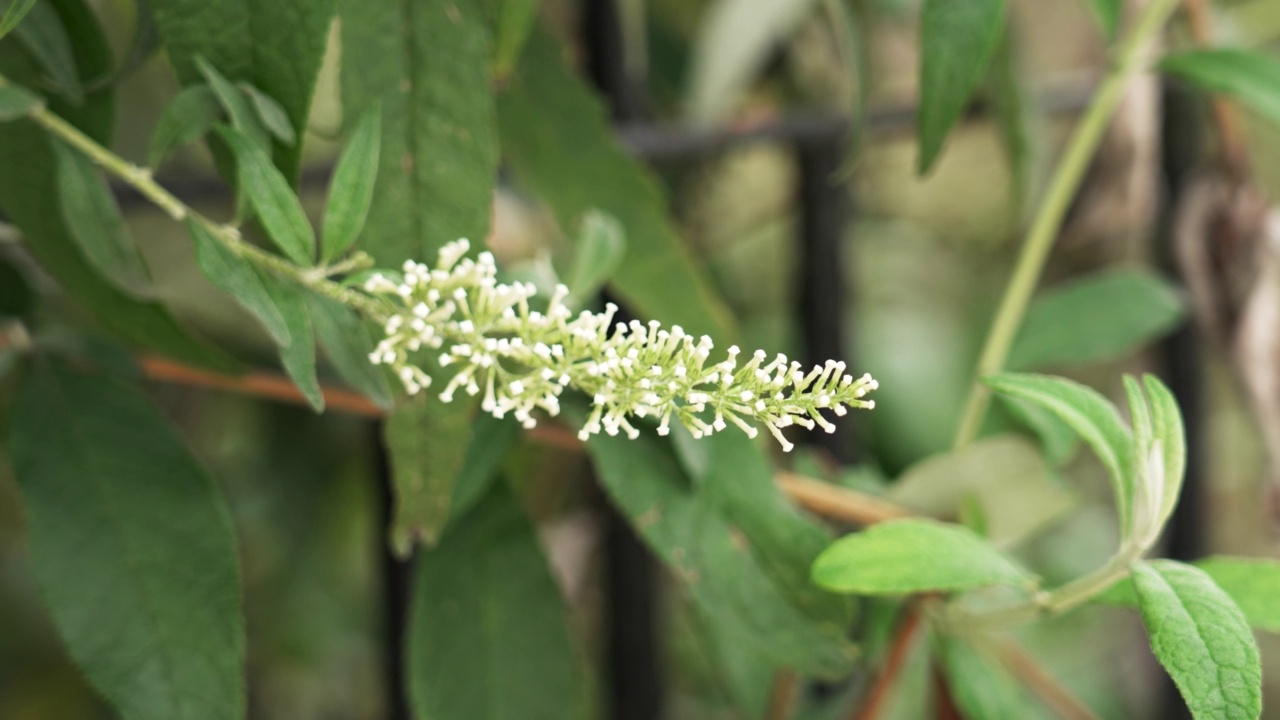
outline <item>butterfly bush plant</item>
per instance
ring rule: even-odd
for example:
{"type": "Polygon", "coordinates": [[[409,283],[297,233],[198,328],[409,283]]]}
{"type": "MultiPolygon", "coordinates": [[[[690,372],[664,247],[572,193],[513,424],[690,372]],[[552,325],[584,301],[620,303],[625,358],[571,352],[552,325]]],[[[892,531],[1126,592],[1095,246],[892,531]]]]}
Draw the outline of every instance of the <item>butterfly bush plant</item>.
{"type": "MultiPolygon", "coordinates": [[[[661,196],[642,167],[618,148],[604,115],[529,2],[369,3],[158,0],[137,4],[135,45],[117,62],[85,0],[9,0],[0,16],[0,206],[20,241],[0,256],[0,375],[13,387],[6,455],[21,495],[31,567],[53,626],[89,685],[124,718],[235,720],[249,714],[248,645],[237,537],[225,500],[198,459],[138,387],[138,376],[301,400],[321,411],[379,416],[395,500],[387,544],[402,559],[413,556],[411,598],[392,651],[412,716],[434,720],[587,718],[599,714],[564,602],[518,493],[530,492],[513,448],[551,427],[590,459],[602,491],[666,569],[735,713],[749,718],[888,717],[892,698],[933,695],[942,718],[1093,717],[1010,631],[1094,604],[1137,608],[1154,652],[1196,718],[1261,718],[1261,657],[1251,629],[1280,631],[1278,564],[1223,557],[1190,564],[1152,558],[1180,497],[1188,450],[1177,400],[1156,376],[1124,377],[1126,411],[1074,380],[1025,372],[1059,358],[1035,351],[1035,329],[1065,318],[1102,337],[1107,317],[1077,317],[1105,297],[1158,316],[1131,345],[1165,330],[1178,305],[1166,282],[1136,273],[1109,274],[1032,298],[1052,244],[1128,85],[1159,66],[1196,86],[1232,96],[1276,120],[1280,62],[1242,49],[1196,49],[1161,60],[1154,50],[1179,3],[1152,0],[1125,23],[1118,0],[1091,1],[1113,43],[1111,61],[1045,189],[985,342],[951,451],[911,467],[885,497],[776,473],[773,462],[809,432],[833,432],[852,409],[872,410],[877,381],[835,358],[811,367],[783,355],[739,348],[722,301],[668,226],[661,196]],[[993,506],[985,479],[956,490],[976,456],[989,458],[977,474],[996,477],[1030,453],[1035,468],[1063,462],[1080,439],[1110,477],[1120,541],[1108,560],[1068,582],[1051,582],[1011,553],[1040,508],[993,506]],[[258,321],[294,389],[248,372],[244,360],[197,337],[171,314],[125,223],[110,182],[135,194],[186,229],[198,271],[258,321]],[[520,189],[544,201],[564,229],[578,227],[569,272],[539,284],[502,267],[484,247],[500,162],[520,189]],[[317,234],[297,190],[304,132],[330,31],[339,44],[344,139],[317,234]],[[161,47],[182,88],[157,120],[145,168],[111,149],[117,83],[161,47]],[[215,220],[170,191],[153,173],[179,146],[204,140],[235,199],[230,221],[215,220]],[[57,312],[34,312],[27,270],[38,265],[114,342],[69,341],[57,312]],[[925,694],[912,691],[903,667],[919,646],[940,680],[925,694]],[[984,433],[993,397],[999,397],[1022,435],[984,433]],[[795,689],[807,678],[845,691],[801,702],[795,689]],[[333,373],[356,394],[320,384],[317,347],[333,373]],[[595,302],[604,284],[621,305],[595,302]]],[[[920,171],[928,170],[989,66],[1006,27],[1005,0],[924,0],[921,10],[920,171]]],[[[1047,492],[1036,477],[1016,477],[1014,486],[1047,492]]]]}

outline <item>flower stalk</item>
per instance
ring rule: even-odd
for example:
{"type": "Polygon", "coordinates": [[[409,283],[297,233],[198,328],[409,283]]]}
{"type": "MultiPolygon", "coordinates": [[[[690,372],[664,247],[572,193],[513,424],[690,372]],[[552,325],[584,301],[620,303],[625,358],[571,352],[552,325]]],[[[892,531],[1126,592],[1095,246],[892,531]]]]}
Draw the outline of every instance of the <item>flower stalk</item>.
{"type": "Polygon", "coordinates": [[[409,260],[397,280],[378,273],[366,280],[365,290],[386,299],[398,309],[384,322],[385,336],[369,359],[391,367],[411,395],[433,384],[430,362],[453,373],[439,394],[442,401],[450,402],[459,389],[473,396],[484,393],[480,408],[500,418],[510,413],[527,428],[536,426],[535,410],[557,416],[562,392],[571,386],[591,397],[592,409],[578,436],[584,441],[596,433],[640,435],[632,420],[645,417],[656,421],[659,435],[668,435],[673,418],[699,439],[734,425],[753,438],[762,424],[787,451],[793,447],[781,432],[792,425],[835,431],[824,410],[843,417],[849,408],[873,408],[874,402],[863,398],[878,385],[868,374],[857,378],[845,372],[845,363],[833,361],[806,370],[780,353],[771,359],[760,350],[741,363],[739,347],[730,347],[722,360],[711,363],[712,339],[688,335],[678,325],[666,330],[657,322],[615,322],[617,307],[609,303],[603,313],[581,312],[576,317],[565,303],[570,289],[560,284],[541,311],[532,307],[537,292],[531,283],[498,283],[493,255],[483,251],[475,261],[465,257],[470,243],[463,239],[444,246],[434,269],[409,260]]]}

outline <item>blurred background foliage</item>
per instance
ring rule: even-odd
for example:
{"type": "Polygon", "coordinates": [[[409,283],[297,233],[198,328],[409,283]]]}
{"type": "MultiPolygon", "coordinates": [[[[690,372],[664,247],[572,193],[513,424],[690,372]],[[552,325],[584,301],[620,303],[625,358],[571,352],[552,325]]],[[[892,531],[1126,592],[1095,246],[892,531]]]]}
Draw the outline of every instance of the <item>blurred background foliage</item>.
{"type": "MultiPolygon", "coordinates": [[[[1028,207],[1081,103],[1106,62],[1103,43],[1086,2],[1015,0],[1010,4],[1011,37],[979,97],[980,111],[957,128],[932,172],[919,178],[910,115],[916,92],[918,3],[911,0],[791,0],[732,3],[698,0],[620,0],[630,65],[646,79],[648,119],[703,127],[734,127],[779,117],[849,116],[855,120],[841,181],[855,208],[845,232],[849,360],[881,381],[876,412],[859,416],[863,464],[838,469],[818,451],[787,458],[795,470],[875,492],[925,457],[947,450],[968,385],[973,359],[1008,271],[1028,207]]],[[[248,622],[252,718],[380,718],[387,710],[379,557],[383,537],[375,435],[366,422],[202,390],[164,387],[156,394],[229,499],[239,537],[248,622]]],[[[801,355],[795,306],[799,221],[796,155],[787,144],[766,140],[657,167],[680,229],[732,308],[744,346],[801,355]]],[[[8,462],[0,462],[0,717],[17,720],[111,717],[67,660],[38,598],[23,547],[23,520],[8,462]]],[[[1143,264],[1155,258],[1156,111],[1137,102],[1127,105],[1075,208],[1048,272],[1048,286],[1101,266],[1143,264]]],[[[1276,510],[1260,500],[1266,462],[1255,429],[1221,357],[1204,348],[1208,551],[1270,556],[1277,553],[1276,510]]],[[[582,456],[526,442],[507,462],[522,468],[521,495],[537,519],[586,657],[599,655],[601,532],[582,456]]],[[[1035,628],[1024,638],[1050,669],[1104,718],[1152,717],[1156,672],[1136,616],[1089,608],[1035,628]]],[[[763,706],[770,680],[706,634],[706,620],[673,585],[664,602],[670,718],[740,718],[737,708],[763,706]]],[[[255,323],[200,276],[184,232],[152,207],[132,202],[126,220],[157,279],[159,299],[218,344],[271,364],[274,349],[255,323]]],[[[1078,495],[1078,509],[1017,550],[1052,582],[1078,575],[1108,556],[1116,535],[1104,473],[1082,452],[1050,480],[1078,495]]],[[[490,245],[506,268],[534,273],[561,249],[562,236],[549,210],[504,186],[497,195],[490,245]]],[[[315,218],[323,201],[320,182],[336,154],[341,118],[339,32],[333,29],[303,147],[303,199],[315,218]]],[[[142,163],[159,113],[179,88],[166,59],[155,56],[119,85],[115,150],[142,163]]],[[[1221,4],[1216,26],[1224,37],[1248,47],[1280,49],[1280,2],[1240,0],[1221,4]]],[[[1246,136],[1257,180],[1273,203],[1280,200],[1280,130],[1249,118],[1246,136]]],[[[217,187],[213,162],[203,144],[182,148],[160,178],[181,187],[217,187]]],[[[583,9],[572,0],[543,0],[537,12],[576,56],[583,9]]],[[[1118,394],[1120,373],[1152,366],[1150,352],[1071,369],[1071,374],[1118,394]]],[[[133,35],[135,3],[123,0],[93,2],[119,56],[133,35]]],[[[922,655],[902,682],[893,717],[922,718],[929,672],[922,655]]],[[[1268,705],[1280,706],[1280,643],[1263,637],[1268,705]]],[[[863,656],[875,657],[876,607],[862,613],[873,633],[863,656]]],[[[226,198],[209,191],[206,209],[225,216],[226,198]]],[[[808,717],[820,718],[839,703],[816,703],[808,717]]],[[[55,324],[65,309],[43,308],[55,324]]]]}

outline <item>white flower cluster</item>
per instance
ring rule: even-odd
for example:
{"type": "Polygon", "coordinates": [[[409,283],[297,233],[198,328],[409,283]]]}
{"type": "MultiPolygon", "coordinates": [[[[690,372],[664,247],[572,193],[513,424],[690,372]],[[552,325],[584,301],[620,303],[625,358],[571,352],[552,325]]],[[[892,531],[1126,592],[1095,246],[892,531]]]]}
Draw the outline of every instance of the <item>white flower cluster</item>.
{"type": "Polygon", "coordinates": [[[454,373],[439,396],[448,403],[459,388],[473,396],[483,391],[482,409],[500,418],[510,413],[526,427],[534,427],[537,408],[554,417],[560,412],[560,393],[572,386],[592,399],[593,408],[579,435],[584,441],[602,430],[612,436],[624,431],[632,439],[639,434],[629,417],[656,419],[659,434],[666,436],[673,416],[697,438],[722,430],[731,422],[753,438],[758,433],[752,422],[764,425],[787,451],[793,448],[780,431],[790,425],[836,429],[820,412],[826,408],[842,417],[848,408],[873,408],[874,401],[861,399],[878,385],[868,374],[857,379],[845,373],[845,363],[832,361],[807,371],[780,354],[771,360],[760,350],[740,365],[738,347],[729,348],[726,359],[708,364],[713,344],[709,337],[694,338],[676,325],[667,331],[656,322],[613,323],[617,308],[611,303],[603,314],[584,311],[575,316],[564,302],[570,291],[558,285],[544,311],[532,310],[533,284],[498,284],[493,256],[485,251],[475,261],[464,257],[470,246],[462,239],[442,247],[435,269],[408,260],[399,279],[376,273],[363,285],[369,293],[386,298],[398,309],[385,323],[385,336],[369,359],[392,367],[410,394],[418,393],[432,383],[418,359],[431,358],[454,373]]]}

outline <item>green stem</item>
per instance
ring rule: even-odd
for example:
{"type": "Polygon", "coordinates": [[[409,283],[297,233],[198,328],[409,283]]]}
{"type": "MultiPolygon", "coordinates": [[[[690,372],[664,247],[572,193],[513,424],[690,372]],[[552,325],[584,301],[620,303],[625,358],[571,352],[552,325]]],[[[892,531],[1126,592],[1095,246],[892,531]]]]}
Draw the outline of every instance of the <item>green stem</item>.
{"type": "Polygon", "coordinates": [[[1069,207],[1120,103],[1129,81],[1145,67],[1145,49],[1159,33],[1180,0],[1151,0],[1120,48],[1115,61],[1074,132],[1034,217],[976,366],[974,377],[953,442],[954,449],[965,447],[977,437],[990,402],[990,390],[982,383],[982,377],[1002,371],[1017,332],[1069,207]]]}
{"type": "MultiPolygon", "coordinates": [[[[384,320],[385,312],[380,303],[365,295],[326,278],[322,272],[300,267],[243,240],[237,228],[217,223],[195,211],[155,181],[150,170],[130,163],[101,145],[75,127],[44,107],[37,107],[28,116],[53,135],[84,154],[106,171],[132,187],[176,221],[192,221],[207,229],[213,237],[238,256],[280,277],[349,306],[375,321],[384,320]]],[[[0,83],[6,82],[1,76],[0,83]]]]}

